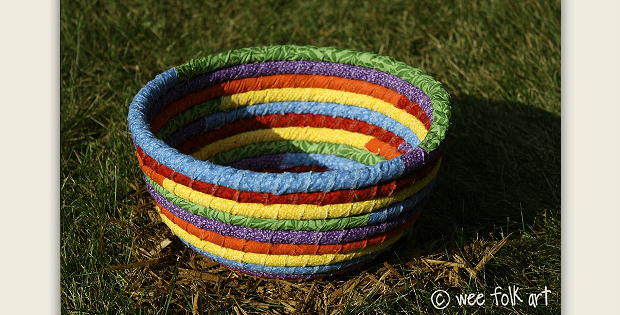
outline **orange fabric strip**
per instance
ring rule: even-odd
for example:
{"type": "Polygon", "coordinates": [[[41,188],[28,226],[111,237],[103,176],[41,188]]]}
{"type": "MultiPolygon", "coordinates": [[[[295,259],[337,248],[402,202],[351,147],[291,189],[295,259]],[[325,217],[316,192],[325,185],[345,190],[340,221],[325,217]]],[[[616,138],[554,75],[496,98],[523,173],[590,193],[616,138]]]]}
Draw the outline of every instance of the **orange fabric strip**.
{"type": "Polygon", "coordinates": [[[151,122],[151,128],[154,134],[165,124],[168,119],[192,106],[223,95],[229,95],[265,89],[290,88],[304,87],[309,88],[323,88],[363,94],[388,102],[418,118],[425,126],[428,131],[430,127],[430,120],[418,104],[405,98],[397,92],[379,85],[359,80],[353,80],[339,77],[320,75],[298,74],[281,74],[272,76],[265,76],[235,80],[214,85],[189,94],[182,99],[176,101],[164,108],[151,122]]]}
{"type": "Polygon", "coordinates": [[[202,229],[175,216],[160,204],[155,201],[160,212],[170,219],[174,223],[189,233],[201,239],[220,246],[240,251],[260,254],[283,255],[309,255],[330,254],[343,253],[370,246],[380,244],[388,239],[399,235],[414,222],[421,212],[415,214],[399,227],[370,237],[363,240],[340,244],[323,244],[319,245],[309,244],[279,244],[267,243],[241,239],[222,235],[209,230],[202,229]]]}

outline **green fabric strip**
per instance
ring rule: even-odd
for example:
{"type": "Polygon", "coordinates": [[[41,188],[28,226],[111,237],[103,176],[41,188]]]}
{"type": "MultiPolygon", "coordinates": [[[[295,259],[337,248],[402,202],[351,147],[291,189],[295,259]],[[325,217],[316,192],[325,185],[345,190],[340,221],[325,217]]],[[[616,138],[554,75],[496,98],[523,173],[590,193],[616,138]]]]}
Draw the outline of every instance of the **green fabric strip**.
{"type": "Polygon", "coordinates": [[[162,196],[174,204],[194,214],[231,225],[244,226],[252,228],[274,230],[316,231],[322,231],[341,230],[365,226],[368,221],[370,214],[335,219],[313,220],[281,220],[252,218],[226,213],[195,204],[176,196],[165,189],[149,178],[147,177],[149,184],[162,196]]]}
{"type": "Polygon", "coordinates": [[[220,97],[198,104],[200,105],[193,106],[169,119],[164,126],[163,126],[157,131],[156,136],[159,139],[165,139],[185,125],[199,119],[203,119],[207,116],[220,111],[221,97],[220,97]]]}
{"type": "Polygon", "coordinates": [[[208,160],[214,164],[227,165],[246,158],[289,152],[294,153],[301,152],[323,154],[328,155],[332,154],[341,157],[350,159],[368,165],[373,165],[381,161],[386,161],[384,157],[365,150],[347,145],[341,144],[295,140],[285,140],[252,144],[219,153],[208,160]]]}
{"type": "Polygon", "coordinates": [[[326,47],[284,45],[282,46],[272,46],[244,48],[223,53],[211,55],[198,59],[189,61],[182,65],[176,67],[179,83],[201,74],[241,64],[283,60],[297,61],[302,60],[323,61],[347,64],[371,68],[395,75],[419,88],[430,97],[433,108],[433,123],[427,135],[420,145],[424,149],[429,152],[437,148],[445,138],[451,114],[449,102],[449,95],[438,81],[427,75],[421,70],[387,57],[365,52],[358,52],[350,50],[326,47]]]}

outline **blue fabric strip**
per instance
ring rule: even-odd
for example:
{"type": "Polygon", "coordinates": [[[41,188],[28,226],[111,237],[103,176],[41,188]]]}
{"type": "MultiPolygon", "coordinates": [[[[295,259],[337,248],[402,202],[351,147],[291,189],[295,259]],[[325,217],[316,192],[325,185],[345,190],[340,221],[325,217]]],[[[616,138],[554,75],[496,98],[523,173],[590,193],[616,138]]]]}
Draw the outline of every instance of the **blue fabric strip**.
{"type": "Polygon", "coordinates": [[[336,272],[373,258],[391,248],[391,246],[385,249],[357,258],[333,264],[316,266],[296,267],[267,266],[244,263],[223,258],[219,256],[206,252],[179,238],[185,244],[195,251],[211,260],[231,268],[238,269],[243,269],[270,274],[274,277],[278,278],[278,275],[303,274],[327,274],[336,272]]]}
{"type": "Polygon", "coordinates": [[[381,209],[370,213],[367,225],[371,225],[381,223],[386,221],[389,219],[397,216],[411,208],[417,206],[422,200],[424,198],[429,195],[432,187],[435,182],[436,178],[433,178],[430,183],[411,196],[407,198],[400,202],[392,204],[381,209]]]}
{"type": "Polygon", "coordinates": [[[189,93],[226,81],[254,77],[278,74],[316,74],[339,77],[364,81],[380,85],[393,90],[418,103],[426,113],[432,123],[433,115],[430,97],[418,87],[396,75],[387,73],[374,69],[350,64],[316,61],[298,61],[282,60],[280,61],[270,61],[251,64],[240,64],[199,75],[175,87],[161,99],[156,102],[153,110],[156,114],[167,105],[189,93]],[[273,69],[278,69],[274,73],[273,69]]]}
{"type": "Polygon", "coordinates": [[[171,147],[175,147],[179,145],[183,142],[201,133],[211,130],[218,129],[225,125],[241,119],[274,114],[304,114],[325,115],[335,117],[341,117],[365,122],[374,125],[391,132],[405,140],[412,148],[416,147],[420,144],[420,140],[416,134],[396,120],[377,112],[361,107],[338,104],[334,103],[316,102],[275,102],[271,103],[259,104],[249,106],[245,106],[234,110],[214,113],[204,118],[205,130],[192,130],[192,125],[191,123],[183,127],[171,135],[166,141],[171,147]],[[178,133],[185,134],[180,137],[178,133]]]}
{"type": "Polygon", "coordinates": [[[145,120],[145,114],[156,99],[167,89],[174,85],[177,80],[176,69],[171,69],[159,75],[140,91],[131,104],[128,116],[129,127],[135,141],[145,152],[159,163],[167,166],[176,172],[182,173],[192,179],[244,191],[265,192],[279,195],[293,193],[316,192],[346,189],[358,189],[375,185],[380,182],[396,179],[405,172],[405,165],[400,157],[358,169],[322,172],[286,173],[275,174],[238,170],[229,167],[219,166],[207,161],[201,161],[190,156],[185,155],[161,141],[154,136],[145,120]]]}

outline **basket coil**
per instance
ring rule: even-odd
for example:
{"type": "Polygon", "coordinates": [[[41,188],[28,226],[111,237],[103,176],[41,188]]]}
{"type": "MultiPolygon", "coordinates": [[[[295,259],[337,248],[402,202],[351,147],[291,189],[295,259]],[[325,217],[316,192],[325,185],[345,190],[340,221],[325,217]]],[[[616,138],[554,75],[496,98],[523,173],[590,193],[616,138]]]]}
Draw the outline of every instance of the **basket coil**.
{"type": "Polygon", "coordinates": [[[383,56],[340,49],[305,46],[270,46],[235,50],[191,61],[160,74],[136,95],[129,108],[128,121],[138,160],[147,187],[165,224],[188,246],[208,258],[234,270],[261,277],[285,279],[322,277],[355,268],[389,249],[415,220],[429,194],[439,168],[450,117],[449,96],[439,83],[421,71],[383,56]]]}

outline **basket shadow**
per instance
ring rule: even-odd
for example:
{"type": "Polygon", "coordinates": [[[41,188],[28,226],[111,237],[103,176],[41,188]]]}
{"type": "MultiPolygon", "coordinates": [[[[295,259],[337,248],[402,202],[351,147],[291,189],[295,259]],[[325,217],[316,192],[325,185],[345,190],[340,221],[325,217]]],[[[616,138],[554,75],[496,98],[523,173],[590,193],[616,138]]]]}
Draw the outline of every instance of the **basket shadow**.
{"type": "Polygon", "coordinates": [[[530,232],[533,228],[535,221],[551,212],[559,216],[560,202],[561,158],[561,139],[560,116],[520,103],[488,100],[459,95],[452,98],[453,122],[438,178],[423,213],[414,225],[407,241],[401,241],[398,246],[400,251],[409,251],[413,248],[425,254],[445,252],[446,247],[466,245],[479,236],[486,237],[491,233],[507,235],[513,233],[530,232]]]}

